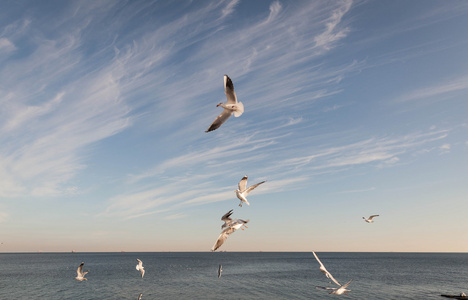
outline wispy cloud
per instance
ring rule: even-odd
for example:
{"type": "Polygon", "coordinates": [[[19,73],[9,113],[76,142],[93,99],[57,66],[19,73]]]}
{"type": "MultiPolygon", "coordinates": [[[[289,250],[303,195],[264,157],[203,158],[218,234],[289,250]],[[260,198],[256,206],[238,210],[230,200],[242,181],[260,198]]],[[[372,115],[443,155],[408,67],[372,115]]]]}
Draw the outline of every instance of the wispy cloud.
{"type": "Polygon", "coordinates": [[[240,0],[231,0],[222,10],[222,18],[224,18],[229,15],[233,13],[235,9],[236,5],[238,5],[239,1],[240,0]]]}
{"type": "Polygon", "coordinates": [[[433,131],[425,133],[418,133],[392,138],[373,138],[341,146],[316,149],[311,149],[313,154],[286,159],[280,163],[299,170],[345,169],[354,166],[377,163],[377,166],[382,166],[382,162],[389,164],[394,164],[400,160],[399,156],[404,154],[409,151],[414,152],[420,149],[419,147],[426,144],[443,139],[447,136],[446,131],[433,131]]]}
{"type": "Polygon", "coordinates": [[[214,147],[209,143],[204,145],[200,151],[186,154],[166,160],[151,170],[135,176],[126,184],[136,187],[141,186],[141,182],[147,182],[144,191],[123,195],[110,200],[105,215],[110,216],[120,215],[129,217],[146,215],[162,209],[169,211],[200,205],[235,199],[234,191],[239,179],[248,172],[252,180],[268,180],[255,194],[265,194],[304,188],[315,177],[330,173],[344,172],[365,166],[370,166],[376,169],[396,165],[402,160],[408,162],[421,148],[447,138],[447,130],[432,130],[427,132],[410,134],[398,137],[390,137],[372,138],[347,144],[326,147],[300,146],[294,143],[285,145],[281,141],[288,136],[281,135],[282,130],[288,131],[296,126],[299,131],[301,122],[290,122],[287,129],[280,124],[276,127],[258,132],[262,139],[252,136],[242,139],[234,139],[230,143],[221,142],[222,147],[214,147]],[[255,167],[254,171],[245,167],[246,160],[254,157],[255,167]],[[300,154],[305,152],[310,152],[309,156],[300,154]],[[237,164],[238,159],[242,161],[241,165],[237,164]]]}
{"type": "Polygon", "coordinates": [[[353,1],[342,1],[343,5],[335,10],[325,24],[326,30],[315,38],[316,47],[320,47],[326,50],[329,50],[335,42],[345,37],[349,31],[349,28],[346,27],[342,28],[338,28],[341,22],[344,15],[348,12],[352,5],[353,1]]]}
{"type": "Polygon", "coordinates": [[[116,74],[115,64],[97,66],[91,73],[83,74],[83,70],[90,67],[81,61],[79,28],[75,28],[75,35],[66,34],[53,41],[39,37],[35,40],[37,47],[26,57],[21,60],[9,62],[0,72],[0,77],[5,85],[0,100],[2,107],[0,126],[0,140],[4,146],[0,152],[0,171],[4,176],[7,187],[3,185],[0,194],[14,196],[19,194],[41,196],[66,193],[70,190],[65,184],[84,167],[82,151],[91,144],[120,132],[131,124],[128,117],[129,109],[125,104],[121,96],[120,74],[116,74]]]}
{"type": "Polygon", "coordinates": [[[425,99],[436,97],[441,97],[444,99],[452,93],[454,92],[468,90],[468,76],[462,76],[462,77],[454,79],[448,82],[441,83],[428,87],[420,88],[408,93],[401,96],[396,99],[397,102],[401,102],[425,99]]]}
{"type": "Polygon", "coordinates": [[[14,51],[16,48],[12,42],[6,38],[0,38],[0,53],[3,52],[7,52],[14,51]]]}
{"type": "Polygon", "coordinates": [[[451,144],[446,143],[446,144],[441,145],[439,148],[439,149],[443,155],[444,154],[449,153],[452,147],[451,144]]]}

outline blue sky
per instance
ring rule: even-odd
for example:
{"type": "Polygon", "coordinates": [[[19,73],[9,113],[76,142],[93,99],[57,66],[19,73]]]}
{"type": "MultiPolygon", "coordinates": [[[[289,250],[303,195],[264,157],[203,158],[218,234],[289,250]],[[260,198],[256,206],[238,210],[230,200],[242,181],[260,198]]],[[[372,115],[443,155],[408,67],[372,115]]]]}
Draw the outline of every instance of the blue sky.
{"type": "Polygon", "coordinates": [[[232,235],[220,250],[235,251],[436,251],[467,252],[468,170],[468,59],[468,3],[464,1],[174,1],[169,4],[155,1],[1,1],[0,6],[0,209],[0,251],[209,251],[220,232],[220,216],[234,208],[233,217],[250,219],[249,228],[232,235]],[[216,131],[204,133],[221,109],[215,105],[224,101],[223,74],[231,76],[239,100],[245,104],[244,115],[231,118],[216,131]],[[243,175],[249,175],[249,184],[268,180],[249,195],[250,206],[239,207],[234,191],[243,175]],[[374,224],[364,223],[361,217],[380,213],[374,224]]]}

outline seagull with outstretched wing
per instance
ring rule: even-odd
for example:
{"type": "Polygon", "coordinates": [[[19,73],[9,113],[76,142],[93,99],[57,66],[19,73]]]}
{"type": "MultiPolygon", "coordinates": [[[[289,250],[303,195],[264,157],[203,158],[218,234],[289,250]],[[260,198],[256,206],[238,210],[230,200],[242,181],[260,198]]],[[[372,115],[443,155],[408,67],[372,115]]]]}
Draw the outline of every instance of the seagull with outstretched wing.
{"type": "Polygon", "coordinates": [[[223,244],[229,236],[243,226],[247,227],[244,225],[249,222],[249,220],[235,219],[230,226],[223,230],[216,241],[211,250],[211,251],[215,251],[223,245],[223,244]]]}
{"type": "Polygon", "coordinates": [[[136,261],[137,259],[138,263],[136,266],[136,270],[140,271],[141,275],[141,278],[143,278],[143,277],[145,273],[145,272],[142,261],[141,260],[137,258],[136,261]]]}
{"type": "Polygon", "coordinates": [[[224,110],[213,122],[210,126],[205,132],[209,132],[218,129],[223,123],[227,121],[233,113],[236,118],[242,115],[244,111],[244,107],[242,103],[237,101],[237,99],[232,81],[228,76],[229,75],[224,75],[224,82],[225,92],[227,99],[227,103],[218,103],[217,107],[221,106],[224,110]]]}
{"type": "Polygon", "coordinates": [[[374,222],[373,218],[376,217],[380,216],[378,215],[372,215],[368,218],[362,217],[363,218],[365,222],[369,223],[373,223],[374,222]]]}
{"type": "Polygon", "coordinates": [[[352,281],[351,279],[349,282],[342,286],[338,288],[334,288],[326,287],[316,286],[316,289],[321,289],[331,291],[329,294],[331,294],[340,295],[344,293],[344,294],[348,295],[346,292],[351,290],[346,289],[352,281]]]}
{"type": "Polygon", "coordinates": [[[89,272],[89,270],[84,272],[83,271],[84,262],[82,262],[79,266],[77,270],[77,276],[75,278],[76,280],[81,281],[87,281],[87,278],[83,277],[89,272]]]}
{"type": "Polygon", "coordinates": [[[248,177],[246,174],[240,181],[238,185],[238,189],[235,191],[236,195],[240,201],[239,206],[242,207],[242,203],[247,203],[245,204],[250,205],[246,197],[250,192],[260,185],[266,182],[267,181],[263,181],[253,185],[247,188],[247,181],[248,177]]]}
{"type": "Polygon", "coordinates": [[[341,284],[335,279],[334,278],[331,274],[325,267],[318,257],[314,251],[312,251],[313,254],[318,262],[319,262],[320,266],[319,268],[322,273],[328,278],[338,285],[341,286],[341,284]]]}

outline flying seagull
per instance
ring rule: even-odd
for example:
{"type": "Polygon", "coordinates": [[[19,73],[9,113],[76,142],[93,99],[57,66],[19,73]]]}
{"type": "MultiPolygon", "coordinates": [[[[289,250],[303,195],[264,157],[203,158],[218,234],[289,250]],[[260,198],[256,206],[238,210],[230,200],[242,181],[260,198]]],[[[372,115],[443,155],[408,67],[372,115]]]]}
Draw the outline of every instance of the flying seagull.
{"type": "Polygon", "coordinates": [[[334,288],[326,287],[316,286],[317,289],[330,290],[332,291],[328,294],[331,294],[340,295],[344,293],[344,294],[348,295],[346,292],[351,290],[346,289],[352,281],[351,279],[349,282],[342,286],[338,288],[334,288]]]}
{"type": "Polygon", "coordinates": [[[139,300],[141,300],[143,294],[141,293],[140,292],[138,299],[139,300]]]}
{"type": "Polygon", "coordinates": [[[145,272],[142,261],[139,259],[135,259],[138,261],[138,265],[136,265],[136,270],[140,271],[141,275],[141,278],[143,278],[143,277],[145,273],[145,272]]]}
{"type": "Polygon", "coordinates": [[[89,270],[85,272],[83,272],[83,270],[84,262],[82,262],[78,268],[77,271],[77,276],[75,278],[76,280],[81,281],[87,281],[87,278],[83,277],[89,272],[89,270]]]}
{"type": "Polygon", "coordinates": [[[259,183],[253,185],[247,188],[246,188],[248,176],[246,174],[240,181],[238,185],[238,189],[235,192],[237,196],[240,201],[239,206],[242,207],[242,203],[244,202],[248,205],[250,205],[246,198],[247,195],[254,189],[261,184],[262,184],[267,181],[263,181],[259,183]]]}
{"type": "Polygon", "coordinates": [[[232,209],[224,215],[222,216],[221,220],[225,222],[221,227],[221,229],[222,229],[229,226],[233,223],[233,220],[230,216],[232,215],[233,211],[232,209]]]}
{"type": "Polygon", "coordinates": [[[319,262],[320,266],[319,268],[322,273],[328,278],[338,285],[341,286],[341,284],[335,279],[334,278],[327,270],[314,251],[311,253],[313,253],[317,261],[319,262]]]}
{"type": "Polygon", "coordinates": [[[205,132],[209,132],[215,130],[220,127],[223,123],[227,121],[232,114],[236,117],[241,116],[244,111],[244,107],[242,102],[237,102],[237,99],[232,81],[228,76],[229,75],[224,75],[224,82],[225,92],[227,99],[227,103],[218,103],[217,107],[221,106],[224,110],[214,121],[211,125],[205,132]]]}
{"type": "Polygon", "coordinates": [[[221,276],[221,274],[223,270],[222,271],[222,266],[223,265],[219,264],[218,271],[218,278],[222,277],[221,276]]]}
{"type": "Polygon", "coordinates": [[[378,215],[372,215],[368,218],[362,217],[363,218],[365,222],[369,223],[373,223],[374,222],[373,218],[376,217],[380,216],[378,215]]]}
{"type": "MultiPolygon", "coordinates": [[[[229,236],[231,234],[243,226],[247,227],[244,225],[249,222],[249,220],[235,219],[227,228],[222,231],[212,248],[211,251],[215,251],[220,247],[221,247],[226,240],[229,236]]],[[[243,227],[242,230],[244,230],[243,227]]]]}

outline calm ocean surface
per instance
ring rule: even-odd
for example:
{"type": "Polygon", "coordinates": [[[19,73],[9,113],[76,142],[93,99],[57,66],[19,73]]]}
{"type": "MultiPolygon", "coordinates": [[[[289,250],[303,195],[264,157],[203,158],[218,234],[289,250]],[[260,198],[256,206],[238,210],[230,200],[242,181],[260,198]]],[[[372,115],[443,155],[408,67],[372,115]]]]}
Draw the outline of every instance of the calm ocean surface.
{"type": "Polygon", "coordinates": [[[137,299],[140,292],[144,294],[141,300],[152,299],[326,299],[340,297],[347,299],[443,299],[439,294],[457,294],[463,291],[468,294],[468,254],[440,253],[317,253],[322,262],[338,281],[343,284],[353,278],[348,295],[329,295],[325,290],[316,290],[315,286],[333,286],[319,270],[319,266],[312,253],[232,252],[200,253],[78,253],[0,254],[0,299],[137,299]],[[86,276],[89,281],[79,282],[75,280],[77,266],[85,261],[85,270],[91,270],[86,276]],[[143,261],[146,272],[142,280],[136,268],[136,257],[143,261]],[[217,279],[217,269],[219,264],[223,265],[222,277],[217,279]]]}

